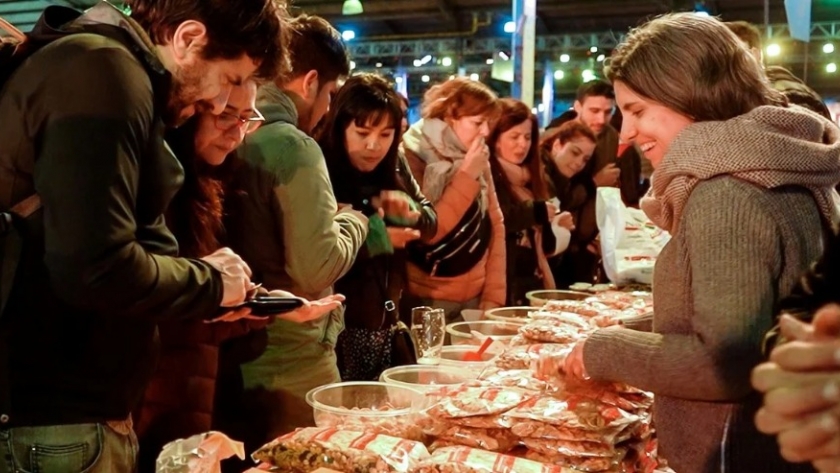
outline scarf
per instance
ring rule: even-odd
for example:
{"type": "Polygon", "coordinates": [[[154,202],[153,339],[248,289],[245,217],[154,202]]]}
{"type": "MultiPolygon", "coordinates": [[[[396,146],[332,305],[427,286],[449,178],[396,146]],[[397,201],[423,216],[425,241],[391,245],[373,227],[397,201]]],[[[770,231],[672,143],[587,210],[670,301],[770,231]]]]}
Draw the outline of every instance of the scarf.
{"type": "MultiPolygon", "coordinates": [[[[466,150],[452,128],[445,121],[438,119],[422,119],[411,127],[403,136],[403,147],[414,154],[426,164],[423,179],[421,184],[423,193],[431,202],[436,203],[440,198],[451,179],[458,170],[465,157],[466,150]]],[[[486,178],[483,174],[479,179],[481,186],[481,208],[482,212],[486,211],[488,203],[486,178]]]]}
{"type": "Polygon", "coordinates": [[[727,174],[768,190],[789,185],[804,187],[812,193],[821,213],[829,225],[838,221],[838,205],[840,199],[833,187],[840,181],[840,128],[814,113],[798,107],[761,106],[741,116],[725,121],[700,122],[687,126],[675,139],[660,165],[653,174],[650,191],[641,201],[641,207],[650,219],[661,228],[673,234],[677,231],[684,208],[694,187],[702,181],[727,174]]]}
{"type": "MultiPolygon", "coordinates": [[[[510,190],[518,203],[534,201],[534,195],[529,186],[531,182],[531,174],[529,169],[524,166],[511,163],[500,158],[496,159],[510,186],[510,190]]],[[[535,251],[537,259],[539,273],[544,285],[544,289],[555,289],[556,285],[543,245],[543,229],[542,225],[535,225],[531,230],[533,237],[533,241],[531,245],[535,251]]]]}

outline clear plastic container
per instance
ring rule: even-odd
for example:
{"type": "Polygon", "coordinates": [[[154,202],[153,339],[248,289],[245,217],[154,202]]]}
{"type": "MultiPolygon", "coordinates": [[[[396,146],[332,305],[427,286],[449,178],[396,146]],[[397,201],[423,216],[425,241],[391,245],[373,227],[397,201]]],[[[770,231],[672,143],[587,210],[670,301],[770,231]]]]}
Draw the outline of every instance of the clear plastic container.
{"type": "Polygon", "coordinates": [[[551,300],[584,300],[593,295],[583,292],[564,290],[536,290],[526,293],[526,296],[532,307],[541,307],[551,300]]]}
{"type": "Polygon", "coordinates": [[[410,388],[426,393],[440,387],[458,385],[476,378],[476,374],[466,369],[458,367],[441,365],[406,365],[385,370],[380,377],[381,381],[390,385],[410,388]]]}
{"type": "Polygon", "coordinates": [[[489,310],[485,312],[485,317],[490,320],[515,323],[520,324],[529,323],[531,318],[531,314],[536,308],[529,306],[517,306],[515,307],[505,307],[489,310]]]}
{"type": "Polygon", "coordinates": [[[425,398],[422,392],[407,386],[401,386],[377,382],[346,382],[330,384],[308,391],[306,398],[307,403],[313,408],[315,424],[319,427],[333,427],[349,430],[378,433],[415,440],[422,440],[423,436],[422,431],[416,424],[417,415],[424,407],[425,398]]]}
{"type": "Polygon", "coordinates": [[[496,352],[505,348],[518,333],[519,329],[525,322],[516,323],[493,320],[485,320],[474,322],[460,322],[447,325],[446,330],[450,338],[450,345],[471,345],[476,347],[481,345],[486,337],[490,337],[494,339],[493,348],[491,351],[496,352]]]}
{"type": "Polygon", "coordinates": [[[469,345],[453,345],[449,346],[444,346],[442,350],[440,364],[442,366],[450,366],[468,370],[477,376],[490,364],[490,362],[498,353],[486,351],[482,354],[482,361],[464,361],[463,358],[466,353],[472,351],[477,351],[477,347],[469,345]]]}

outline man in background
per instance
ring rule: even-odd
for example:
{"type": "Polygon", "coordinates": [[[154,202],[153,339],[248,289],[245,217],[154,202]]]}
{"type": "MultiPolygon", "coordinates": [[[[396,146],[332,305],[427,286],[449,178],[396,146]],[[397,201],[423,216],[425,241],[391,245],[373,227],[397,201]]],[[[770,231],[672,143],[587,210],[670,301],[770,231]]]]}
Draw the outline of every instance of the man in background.
{"type": "MultiPolygon", "coordinates": [[[[284,289],[310,299],[319,299],[332,293],[333,284],[350,269],[367,235],[369,222],[361,213],[348,208],[338,208],[322,151],[310,134],[329,109],[331,99],[339,84],[350,73],[350,60],[341,36],[326,20],[315,16],[301,15],[290,22],[291,73],[265,86],[259,91],[257,105],[265,117],[265,123],[246,139],[237,152],[232,179],[232,188],[226,192],[226,227],[231,245],[253,269],[255,281],[270,289],[284,289]]],[[[250,431],[255,445],[301,426],[313,425],[312,410],[305,402],[305,394],[315,387],[340,381],[334,347],[344,324],[342,308],[317,321],[299,324],[279,320],[268,327],[268,345],[261,357],[242,366],[248,404],[252,409],[250,431]]]]}

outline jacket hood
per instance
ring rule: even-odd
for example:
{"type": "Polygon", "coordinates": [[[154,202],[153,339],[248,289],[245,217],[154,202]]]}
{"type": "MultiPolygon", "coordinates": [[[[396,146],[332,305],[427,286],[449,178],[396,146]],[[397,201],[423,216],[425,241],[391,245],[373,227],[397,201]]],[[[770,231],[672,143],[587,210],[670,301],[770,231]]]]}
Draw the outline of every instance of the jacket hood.
{"type": "Polygon", "coordinates": [[[265,125],[281,122],[290,124],[298,128],[299,115],[296,107],[289,93],[282,90],[272,83],[270,83],[261,87],[258,92],[257,99],[257,105],[260,111],[265,118],[265,125]]]}

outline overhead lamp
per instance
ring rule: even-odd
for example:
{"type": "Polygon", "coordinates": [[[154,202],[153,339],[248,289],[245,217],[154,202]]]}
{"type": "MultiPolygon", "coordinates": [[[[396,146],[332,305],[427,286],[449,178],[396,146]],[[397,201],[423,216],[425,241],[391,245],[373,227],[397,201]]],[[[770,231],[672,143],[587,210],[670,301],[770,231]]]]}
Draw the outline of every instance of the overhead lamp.
{"type": "Polygon", "coordinates": [[[837,64],[835,63],[830,63],[826,65],[826,72],[829,73],[835,73],[837,70],[837,64]]]}
{"type": "Polygon", "coordinates": [[[769,45],[768,45],[766,49],[767,55],[771,57],[779,56],[781,53],[781,48],[778,44],[774,43],[769,45]]]}
{"type": "Polygon", "coordinates": [[[443,57],[441,60],[441,65],[445,67],[450,67],[452,64],[452,59],[449,57],[443,57]]]}
{"type": "Polygon", "coordinates": [[[356,36],[356,35],[355,31],[351,30],[343,30],[341,34],[344,41],[349,41],[353,40],[356,36]]]}
{"type": "Polygon", "coordinates": [[[597,61],[599,62],[603,62],[605,60],[606,56],[604,54],[600,54],[599,56],[598,54],[597,61]]]}
{"type": "Polygon", "coordinates": [[[350,70],[354,70],[356,68],[356,64],[355,61],[350,61],[350,70]]]}
{"type": "Polygon", "coordinates": [[[469,75],[470,79],[474,81],[478,81],[479,79],[480,78],[478,73],[473,73],[469,75]]]}
{"type": "Polygon", "coordinates": [[[596,79],[596,77],[593,71],[589,69],[587,69],[582,71],[581,75],[583,83],[590,82],[596,79]]]}
{"type": "Polygon", "coordinates": [[[430,76],[428,75],[422,75],[421,77],[421,81],[425,83],[428,83],[430,80],[430,76]]]}
{"type": "Polygon", "coordinates": [[[504,51],[500,51],[498,54],[501,59],[505,61],[509,60],[510,58],[510,56],[506,53],[504,51]]]}
{"type": "Polygon", "coordinates": [[[504,24],[504,32],[507,33],[511,34],[516,32],[516,23],[512,21],[509,21],[504,24]]]}
{"type": "Polygon", "coordinates": [[[421,60],[419,59],[415,59],[413,62],[414,67],[421,67],[423,64],[421,60]]]}
{"type": "Polygon", "coordinates": [[[590,48],[590,52],[593,53],[593,54],[598,52],[598,48],[597,46],[593,46],[590,48]]]}
{"type": "Polygon", "coordinates": [[[567,54],[561,54],[560,59],[561,62],[564,63],[568,63],[570,60],[570,56],[567,54]]]}
{"type": "Polygon", "coordinates": [[[555,70],[554,72],[554,76],[555,80],[562,80],[565,76],[564,71],[562,70],[555,70]]]}
{"type": "Polygon", "coordinates": [[[342,7],[342,15],[355,15],[363,13],[363,6],[360,0],[345,0],[342,7]]]}
{"type": "Polygon", "coordinates": [[[379,68],[383,67],[383,63],[379,62],[378,62],[374,65],[378,68],[379,68]]]}
{"type": "Polygon", "coordinates": [[[538,104],[537,109],[539,112],[543,112],[545,108],[545,107],[543,103],[539,103],[541,104],[538,104]]]}
{"type": "Polygon", "coordinates": [[[486,59],[486,64],[488,65],[492,65],[494,63],[494,59],[493,58],[490,58],[486,59]]]}
{"type": "Polygon", "coordinates": [[[823,47],[823,49],[822,49],[824,53],[829,54],[833,53],[835,50],[833,43],[826,43],[823,47]]]}

